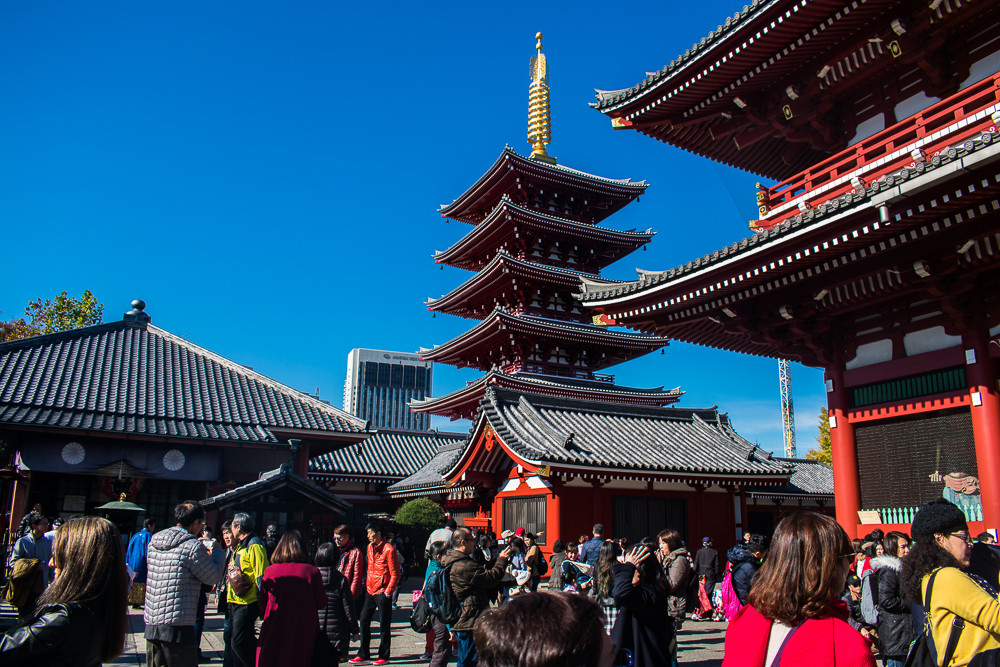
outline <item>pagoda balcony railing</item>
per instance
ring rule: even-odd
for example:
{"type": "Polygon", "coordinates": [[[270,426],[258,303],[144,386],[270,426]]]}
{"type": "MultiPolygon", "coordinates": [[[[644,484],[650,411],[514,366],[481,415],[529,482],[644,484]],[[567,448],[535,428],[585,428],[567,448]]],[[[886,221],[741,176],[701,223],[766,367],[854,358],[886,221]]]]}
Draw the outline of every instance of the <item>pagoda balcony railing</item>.
{"type": "MultiPolygon", "coordinates": [[[[556,379],[562,379],[566,378],[588,380],[613,384],[616,377],[612,374],[600,374],[585,370],[573,369],[554,369],[543,365],[531,364],[513,364],[503,368],[503,372],[513,375],[520,373],[528,373],[534,376],[549,377],[556,379]]],[[[466,383],[470,385],[479,380],[473,380],[466,383]]]]}
{"type": "Polygon", "coordinates": [[[997,73],[877,133],[772,187],[761,189],[757,194],[760,218],[752,227],[768,229],[785,220],[834,198],[870,185],[882,177],[924,161],[933,161],[936,155],[984,132],[996,132],[1000,116],[997,105],[1000,98],[1000,73],[997,73]]]}

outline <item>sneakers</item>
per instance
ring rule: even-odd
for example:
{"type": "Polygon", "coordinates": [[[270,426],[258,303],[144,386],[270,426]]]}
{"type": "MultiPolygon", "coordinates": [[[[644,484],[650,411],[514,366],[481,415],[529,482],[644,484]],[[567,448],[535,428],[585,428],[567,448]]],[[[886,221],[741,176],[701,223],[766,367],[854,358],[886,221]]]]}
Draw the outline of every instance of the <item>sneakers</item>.
{"type": "Polygon", "coordinates": [[[362,665],[369,664],[371,660],[357,656],[347,661],[353,665],[362,665]]]}
{"type": "Polygon", "coordinates": [[[385,665],[389,664],[389,660],[387,659],[383,659],[379,658],[372,663],[374,665],[385,665]]]}

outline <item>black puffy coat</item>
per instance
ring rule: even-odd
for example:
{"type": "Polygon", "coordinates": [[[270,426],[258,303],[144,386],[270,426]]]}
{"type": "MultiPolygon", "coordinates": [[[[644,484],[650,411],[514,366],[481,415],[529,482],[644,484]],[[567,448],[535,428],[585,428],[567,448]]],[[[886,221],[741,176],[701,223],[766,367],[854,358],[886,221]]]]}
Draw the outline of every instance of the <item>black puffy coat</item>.
{"type": "Polygon", "coordinates": [[[336,568],[328,567],[317,567],[322,577],[323,583],[327,596],[327,604],[325,608],[318,610],[319,628],[325,632],[335,646],[344,639],[359,632],[357,619],[354,607],[354,600],[350,590],[350,583],[336,568]]]}
{"type": "Polygon", "coordinates": [[[618,649],[630,649],[633,653],[636,667],[670,667],[671,655],[676,642],[674,621],[669,614],[668,594],[649,584],[632,585],[632,581],[636,570],[634,564],[617,564],[613,565],[614,583],[612,593],[615,603],[621,608],[610,637],[618,649]]]}
{"type": "Polygon", "coordinates": [[[748,594],[761,566],[761,561],[742,545],[736,545],[727,552],[727,557],[732,565],[731,576],[731,581],[734,591],[742,605],[746,606],[748,594]]]}
{"type": "Polygon", "coordinates": [[[902,565],[900,558],[890,556],[882,556],[872,560],[872,565],[875,569],[878,580],[878,634],[881,654],[888,658],[905,658],[913,638],[912,616],[909,603],[904,597],[899,578],[902,565]]]}
{"type": "Polygon", "coordinates": [[[21,665],[36,667],[100,667],[102,663],[101,649],[106,637],[107,621],[90,606],[75,603],[47,605],[33,615],[26,624],[11,629],[0,640],[0,665],[21,665]]]}

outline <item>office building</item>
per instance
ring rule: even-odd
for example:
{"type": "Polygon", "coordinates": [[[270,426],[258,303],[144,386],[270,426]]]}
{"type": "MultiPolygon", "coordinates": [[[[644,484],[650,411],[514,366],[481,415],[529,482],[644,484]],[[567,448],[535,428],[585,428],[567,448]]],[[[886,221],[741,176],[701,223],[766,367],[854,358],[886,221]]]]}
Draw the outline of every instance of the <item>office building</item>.
{"type": "Polygon", "coordinates": [[[369,427],[373,429],[386,428],[412,430],[430,430],[430,415],[411,413],[409,405],[410,400],[423,400],[431,394],[433,362],[421,361],[418,355],[400,352],[366,349],[353,349],[348,356],[348,364],[344,395],[344,410],[370,422],[369,427]]]}

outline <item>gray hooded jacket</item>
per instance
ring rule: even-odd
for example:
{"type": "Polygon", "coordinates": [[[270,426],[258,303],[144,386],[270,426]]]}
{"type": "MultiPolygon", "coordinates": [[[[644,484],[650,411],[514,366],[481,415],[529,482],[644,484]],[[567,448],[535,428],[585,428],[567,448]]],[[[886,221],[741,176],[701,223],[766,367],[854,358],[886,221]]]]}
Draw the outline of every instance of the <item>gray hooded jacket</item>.
{"type": "Polygon", "coordinates": [[[196,619],[196,609],[202,583],[212,585],[219,581],[225,567],[223,550],[217,548],[211,555],[196,537],[183,528],[176,526],[154,534],[150,542],[147,555],[148,570],[144,615],[146,626],[193,626],[196,619]]]}

